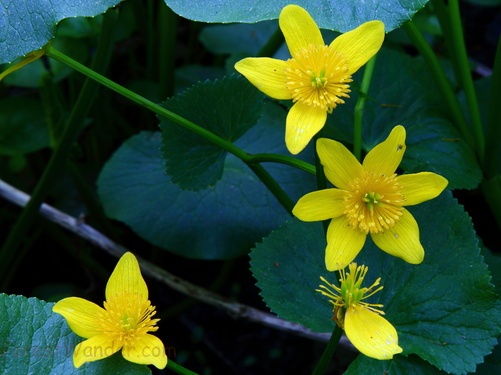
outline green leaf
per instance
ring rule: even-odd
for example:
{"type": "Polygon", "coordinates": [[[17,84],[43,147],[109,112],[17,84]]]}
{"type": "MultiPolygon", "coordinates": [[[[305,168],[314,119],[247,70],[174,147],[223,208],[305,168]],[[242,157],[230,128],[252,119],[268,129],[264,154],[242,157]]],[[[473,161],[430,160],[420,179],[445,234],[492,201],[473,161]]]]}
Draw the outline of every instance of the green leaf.
{"type": "Polygon", "coordinates": [[[12,155],[29,153],[49,146],[49,135],[43,109],[40,101],[33,99],[18,97],[20,98],[5,98],[0,101],[0,154],[5,155],[12,155]]]}
{"type": "MultiPolygon", "coordinates": [[[[219,80],[199,83],[163,103],[163,107],[231,142],[236,141],[257,122],[262,111],[263,101],[263,95],[241,76],[232,75],[219,80]]],[[[226,152],[205,139],[186,130],[175,123],[161,117],[160,127],[162,131],[162,150],[166,166],[166,173],[171,177],[173,182],[183,189],[197,191],[216,184],[221,178],[223,171],[226,152]]]]}
{"type": "MultiPolygon", "coordinates": [[[[399,344],[404,350],[403,355],[416,354],[426,361],[447,372],[460,374],[475,371],[475,366],[483,361],[483,357],[490,353],[501,330],[501,304],[494,291],[486,265],[480,255],[478,242],[469,217],[451,196],[450,192],[446,192],[434,200],[409,208],[419,224],[421,240],[426,252],[424,263],[416,266],[408,264],[381,251],[369,239],[356,260],[359,264],[365,264],[370,268],[365,282],[368,287],[379,275],[384,288],[367,302],[384,304],[385,318],[394,325],[399,335],[399,344]]],[[[324,264],[325,238],[321,223],[305,223],[295,220],[270,234],[251,253],[251,269],[258,282],[262,297],[270,309],[285,319],[303,324],[315,331],[330,332],[333,328],[331,307],[326,298],[315,292],[321,275],[335,283],[336,274],[327,272],[324,264]]],[[[363,373],[379,373],[376,361],[366,361],[368,368],[363,373]]],[[[411,360],[398,355],[400,361],[411,360]]]]}
{"type": "Polygon", "coordinates": [[[0,0],[0,64],[5,63],[9,63],[16,59],[41,48],[51,39],[54,37],[55,28],[58,22],[69,17],[90,16],[94,16],[104,12],[109,8],[118,4],[122,0],[112,0],[90,1],[83,0],[63,1],[52,1],[34,0],[28,3],[15,0],[0,0]]]}
{"type": "Polygon", "coordinates": [[[447,373],[440,370],[415,355],[410,355],[409,357],[395,356],[391,361],[381,361],[370,358],[360,354],[343,375],[362,375],[385,374],[425,375],[444,375],[447,373]]]}
{"type": "MultiPolygon", "coordinates": [[[[430,74],[423,61],[392,50],[383,49],[378,53],[376,64],[363,114],[363,146],[366,152],[385,139],[395,125],[403,125],[407,131],[407,149],[400,167],[407,172],[429,171],[438,173],[448,179],[450,189],[472,189],[477,187],[483,176],[473,151],[460,136],[453,124],[447,117],[444,111],[443,101],[432,79],[418,79],[414,77],[426,77],[430,74]]],[[[353,85],[350,99],[346,99],[346,104],[338,106],[328,118],[324,135],[350,143],[353,143],[353,111],[358,96],[357,87],[353,85]]]]}
{"type": "Polygon", "coordinates": [[[0,294],[0,368],[3,373],[11,375],[31,374],[70,375],[105,375],[112,374],[141,375],[152,374],[147,366],[139,365],[126,361],[120,353],[99,361],[85,364],[77,370],[74,366],[72,360],[73,351],[76,345],[83,340],[71,331],[63,317],[52,312],[53,303],[49,303],[35,298],[27,298],[23,296],[0,294]]]}
{"type": "MultiPolygon", "coordinates": [[[[293,3],[308,10],[317,23],[319,27],[344,32],[352,29],[364,22],[376,19],[383,21],[387,32],[391,31],[410,19],[420,9],[428,2],[424,0],[413,1],[409,0],[389,0],[383,3],[377,0],[360,1],[354,0],[339,1],[331,0],[298,0],[293,3]]],[[[251,23],[278,18],[281,9],[290,3],[290,0],[285,0],[250,2],[246,0],[165,0],[166,4],[175,12],[185,18],[205,22],[229,23],[234,22],[251,23]]]]}
{"type": "MultiPolygon", "coordinates": [[[[232,155],[227,156],[221,181],[214,187],[198,192],[182,190],[166,176],[160,150],[160,134],[143,132],[125,142],[106,164],[98,180],[98,192],[108,216],[126,223],[143,238],[160,247],[189,258],[212,259],[226,259],[245,254],[255,242],[285,221],[290,216],[246,165],[232,155]]],[[[269,102],[264,108],[263,115],[258,124],[248,131],[236,144],[249,153],[266,152],[287,154],[283,140],[284,136],[285,110],[269,102]]],[[[264,166],[294,200],[314,188],[314,180],[305,178],[304,172],[279,164],[268,163],[264,166]]]]}

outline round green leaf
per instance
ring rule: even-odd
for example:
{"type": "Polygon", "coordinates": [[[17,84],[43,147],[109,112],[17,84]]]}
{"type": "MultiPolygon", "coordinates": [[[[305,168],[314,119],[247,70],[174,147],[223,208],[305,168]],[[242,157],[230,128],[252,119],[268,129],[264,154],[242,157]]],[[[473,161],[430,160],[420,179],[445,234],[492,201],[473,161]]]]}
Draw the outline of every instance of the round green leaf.
{"type": "Polygon", "coordinates": [[[53,303],[49,303],[35,298],[27,298],[23,296],[0,294],[0,369],[3,374],[16,375],[20,374],[81,375],[107,375],[111,374],[140,375],[152,374],[147,366],[136,364],[126,361],[120,353],[99,361],[85,364],[78,369],[74,367],[72,357],[75,346],[84,339],[75,335],[70,329],[62,316],[52,312],[53,303]]]}
{"type": "MultiPolygon", "coordinates": [[[[341,2],[332,0],[296,0],[294,4],[301,6],[309,12],[321,28],[345,32],[355,28],[364,22],[377,19],[383,21],[387,32],[391,31],[410,19],[420,9],[426,4],[427,0],[388,0],[383,3],[377,0],[360,1],[354,0],[346,0],[341,2]]],[[[277,18],[282,8],[291,3],[290,0],[263,1],[233,0],[165,0],[165,2],[173,11],[186,18],[198,21],[224,23],[237,22],[250,23],[277,18]]]]}
{"type": "MultiPolygon", "coordinates": [[[[186,257],[205,259],[222,259],[235,257],[246,253],[255,242],[285,221],[290,216],[246,165],[230,154],[225,158],[223,178],[213,187],[198,192],[182,190],[164,173],[164,162],[160,150],[161,145],[160,134],[143,132],[124,143],[108,162],[102,171],[98,181],[98,192],[108,216],[126,223],[138,234],[155,245],[186,257]]],[[[269,102],[260,121],[236,143],[248,153],[264,152],[286,153],[283,140],[285,111],[280,107],[269,102]]],[[[305,173],[287,166],[268,163],[265,167],[294,200],[314,187],[312,179],[305,179],[305,173]]]]}
{"type": "Polygon", "coordinates": [[[20,2],[16,0],[0,0],[0,64],[9,63],[18,58],[43,47],[48,41],[54,37],[55,27],[59,21],[65,18],[83,16],[95,16],[118,4],[122,0],[91,0],[54,1],[36,0],[28,2],[20,2]]]}
{"type": "MultiPolygon", "coordinates": [[[[447,372],[460,374],[475,371],[476,364],[481,363],[486,355],[490,353],[501,330],[501,304],[490,282],[490,275],[480,253],[478,242],[469,217],[447,191],[436,199],[410,208],[420,227],[420,237],[426,253],[424,262],[417,266],[408,264],[381,251],[369,239],[356,260],[360,264],[366,264],[369,269],[364,285],[369,286],[379,275],[384,289],[367,301],[384,304],[385,318],[394,325],[399,335],[399,345],[404,349],[403,356],[416,354],[426,361],[447,372]]],[[[295,219],[269,235],[251,253],[251,269],[257,280],[263,299],[270,308],[282,318],[305,325],[315,331],[330,332],[333,328],[331,305],[324,296],[315,291],[321,275],[331,282],[336,282],[335,274],[327,272],[324,263],[325,237],[321,223],[303,223],[295,219]]],[[[379,373],[371,366],[367,371],[358,373],[379,373]]],[[[369,365],[379,361],[368,361],[369,365]]]]}

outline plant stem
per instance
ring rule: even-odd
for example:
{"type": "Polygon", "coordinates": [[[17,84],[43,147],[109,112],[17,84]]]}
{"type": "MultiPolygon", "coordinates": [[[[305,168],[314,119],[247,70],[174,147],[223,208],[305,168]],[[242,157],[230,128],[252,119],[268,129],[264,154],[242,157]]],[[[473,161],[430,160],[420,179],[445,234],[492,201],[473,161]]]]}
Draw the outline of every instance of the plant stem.
{"type": "Polygon", "coordinates": [[[487,179],[490,179],[501,172],[500,162],[501,164],[501,86],[501,37],[500,35],[498,42],[496,54],[494,62],[493,73],[491,77],[491,89],[489,97],[489,102],[486,133],[486,143],[483,164],[484,173],[487,179]]]}
{"type": "MultiPolygon", "coordinates": [[[[81,90],[78,98],[60,140],[57,144],[45,170],[35,188],[30,200],[18,218],[4,243],[0,252],[0,275],[4,275],[7,269],[11,267],[13,258],[16,256],[16,251],[20,244],[26,237],[25,235],[38,214],[38,210],[56,179],[59,172],[63,169],[65,161],[69,154],[82,123],[94,99],[98,85],[94,82],[90,80],[86,80],[81,90]]],[[[94,69],[100,71],[104,71],[108,65],[113,37],[113,28],[117,15],[115,10],[110,10],[105,15],[101,33],[100,41],[98,45],[94,62],[94,69]]]]}
{"type": "Polygon", "coordinates": [[[414,44],[425,60],[442,95],[443,99],[449,110],[450,115],[454,124],[462,136],[466,143],[474,149],[475,143],[472,133],[466,121],[460,105],[454,92],[442,69],[436,56],[416,26],[412,21],[408,21],[402,26],[414,44]]]}
{"type": "Polygon", "coordinates": [[[273,162],[281,164],[288,165],[293,167],[307,172],[314,175],[316,171],[314,166],[304,161],[293,157],[277,154],[259,153],[261,154],[255,154],[249,155],[249,159],[248,162],[255,164],[265,162],[273,162]]]}
{"type": "Polygon", "coordinates": [[[158,29],[159,39],[158,51],[159,51],[158,69],[159,75],[159,98],[162,100],[174,94],[174,70],[175,54],[176,48],[175,48],[177,25],[177,15],[162,1],[159,5],[158,29]]]}
{"type": "Polygon", "coordinates": [[[313,370],[312,375],[320,375],[324,374],[333,356],[343,332],[341,328],[336,325],[333,331],[330,339],[319,361],[313,370]]]}
{"type": "Polygon", "coordinates": [[[465,93],[471,124],[476,143],[476,149],[477,155],[481,162],[484,154],[485,142],[478,103],[476,96],[476,92],[472,77],[465,45],[460,16],[458,0],[449,0],[449,8],[450,22],[452,38],[451,43],[454,54],[452,57],[459,65],[459,79],[465,93]]]}
{"type": "Polygon", "coordinates": [[[257,55],[259,57],[272,57],[275,53],[278,50],[285,40],[284,36],[280,28],[278,26],[275,31],[271,36],[267,42],[260,50],[257,55]]]}
{"type": "Polygon", "coordinates": [[[198,374],[194,372],[190,370],[189,370],[169,359],[167,364],[167,368],[173,371],[178,374],[183,375],[196,375],[198,374]]]}
{"type": "Polygon", "coordinates": [[[362,136],[362,128],[363,112],[374,70],[377,54],[376,54],[366,63],[360,90],[354,111],[354,154],[357,159],[361,162],[362,136]]]}

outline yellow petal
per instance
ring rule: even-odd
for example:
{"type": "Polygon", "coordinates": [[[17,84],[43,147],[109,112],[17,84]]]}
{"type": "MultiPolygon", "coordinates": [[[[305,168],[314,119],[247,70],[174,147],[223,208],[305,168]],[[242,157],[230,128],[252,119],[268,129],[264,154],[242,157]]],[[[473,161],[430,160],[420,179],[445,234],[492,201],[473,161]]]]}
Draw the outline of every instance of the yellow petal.
{"type": "Polygon", "coordinates": [[[373,56],[378,52],[382,45],[385,33],[384,29],[384,25],[381,21],[375,20],[365,23],[354,29],[339,36],[332,42],[330,46],[340,52],[347,61],[348,64],[349,74],[352,75],[373,56]]]}
{"type": "Polygon", "coordinates": [[[61,315],[66,319],[69,326],[74,333],[82,337],[89,338],[103,333],[101,321],[106,311],[102,308],[94,303],[78,297],[70,297],[61,300],[54,305],[52,311],[61,315]]]}
{"type": "Polygon", "coordinates": [[[302,151],[313,137],[325,124],[327,116],[327,112],[319,108],[307,105],[297,101],[292,107],[287,115],[285,140],[288,150],[293,154],[297,154],[302,151]]]}
{"type": "Polygon", "coordinates": [[[343,145],[339,142],[321,137],[317,142],[317,151],[322,164],[324,167],[324,171],[327,178],[333,185],[339,188],[344,189],[350,182],[361,174],[363,170],[362,166],[351,152],[343,145]]]}
{"type": "Polygon", "coordinates": [[[357,229],[353,229],[349,224],[345,215],[337,218],[332,219],[327,232],[327,244],[325,258],[326,267],[328,271],[333,271],[345,268],[349,264],[354,260],[364,245],[366,238],[366,234],[357,229]]]}
{"type": "Polygon", "coordinates": [[[355,305],[347,309],[345,316],[344,328],[347,336],[350,341],[360,352],[369,357],[381,360],[391,360],[394,355],[402,352],[402,348],[398,346],[398,335],[395,328],[384,318],[380,315],[361,306],[355,305]]]}
{"type": "Polygon", "coordinates": [[[108,281],[106,288],[106,299],[114,298],[112,296],[136,295],[140,296],[144,300],[148,300],[148,291],[147,286],[141,274],[138,262],[135,256],[131,253],[127,251],[119,260],[113,272],[108,281]]]}
{"type": "Polygon", "coordinates": [[[421,173],[401,175],[396,178],[399,184],[399,188],[405,199],[404,205],[406,206],[415,205],[434,198],[438,196],[447,186],[448,182],[445,178],[437,174],[430,172],[421,172],[421,173]]]}
{"type": "Polygon", "coordinates": [[[293,59],[299,51],[307,48],[309,44],[318,45],[324,45],[323,37],[316,23],[306,10],[296,5],[289,5],[284,7],[279,16],[279,24],[285,38],[287,45],[293,59]]]}
{"type": "Polygon", "coordinates": [[[246,58],[235,63],[235,69],[249,80],[254,86],[267,95],[275,99],[281,100],[292,99],[291,91],[286,86],[286,81],[287,79],[284,72],[286,65],[285,61],[271,58],[246,58]]]}
{"type": "Polygon", "coordinates": [[[84,341],[76,346],[73,355],[73,362],[75,367],[78,368],[87,362],[91,362],[106,358],[112,355],[121,349],[122,346],[119,340],[114,340],[114,337],[108,334],[101,334],[84,341]]]}
{"type": "Polygon", "coordinates": [[[363,165],[365,169],[378,174],[382,174],[389,176],[393,174],[399,165],[403,157],[406,148],[405,144],[406,132],[404,126],[398,125],[393,128],[390,134],[385,141],[375,146],[364,158],[363,165]]]}
{"type": "Polygon", "coordinates": [[[323,189],[325,190],[316,191],[307,194],[300,198],[293,209],[293,214],[301,220],[309,222],[312,221],[318,221],[330,219],[342,215],[345,209],[344,198],[345,192],[338,189],[323,189]]]}
{"type": "Polygon", "coordinates": [[[131,362],[147,365],[151,364],[160,369],[164,369],[166,366],[168,361],[162,341],[158,338],[149,334],[142,335],[138,335],[134,341],[134,346],[124,346],[122,353],[125,359],[131,362]]]}
{"type": "Polygon", "coordinates": [[[401,218],[399,219],[394,227],[382,233],[372,234],[370,235],[376,245],[382,250],[391,255],[398,257],[411,264],[418,264],[422,262],[424,258],[424,250],[419,239],[419,229],[416,221],[410,212],[405,209],[403,209],[401,218]]]}

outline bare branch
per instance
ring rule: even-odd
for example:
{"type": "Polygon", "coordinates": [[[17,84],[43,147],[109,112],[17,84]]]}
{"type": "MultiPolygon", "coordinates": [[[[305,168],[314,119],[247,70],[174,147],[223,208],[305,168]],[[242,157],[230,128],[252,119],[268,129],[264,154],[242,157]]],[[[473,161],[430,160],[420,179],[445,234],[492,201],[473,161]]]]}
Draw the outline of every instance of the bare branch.
{"type": "MultiPolygon", "coordinates": [[[[155,265],[143,259],[138,258],[144,274],[165,284],[174,290],[208,304],[225,310],[235,318],[242,318],[257,322],[264,325],[314,340],[324,342],[328,341],[331,333],[316,333],[299,324],[283,320],[271,314],[246,305],[231,301],[217,294],[186,281],[155,265]]],[[[40,215],[83,238],[117,258],[128,250],[124,247],[115,243],[101,233],[82,221],[66,214],[47,204],[42,204],[40,208],[40,215]]],[[[31,197],[27,194],[0,180],[0,196],[7,200],[21,207],[25,206],[31,197]]]]}

